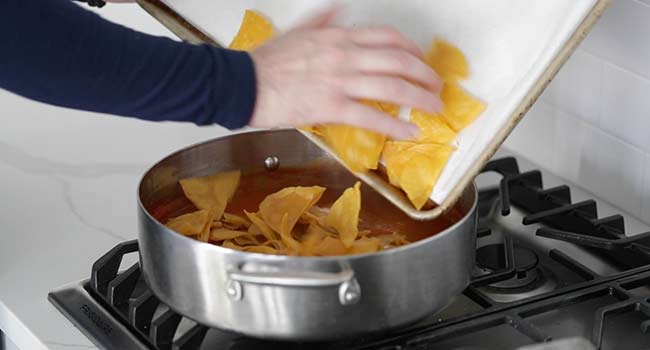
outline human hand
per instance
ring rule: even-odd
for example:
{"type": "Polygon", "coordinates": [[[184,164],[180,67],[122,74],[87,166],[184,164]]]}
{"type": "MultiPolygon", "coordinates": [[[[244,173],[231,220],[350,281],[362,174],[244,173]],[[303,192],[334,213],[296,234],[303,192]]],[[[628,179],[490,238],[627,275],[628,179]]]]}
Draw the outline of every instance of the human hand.
{"type": "Polygon", "coordinates": [[[304,24],[263,45],[251,53],[256,69],[258,90],[256,105],[249,125],[255,127],[303,126],[328,123],[352,125],[385,134],[397,139],[411,139],[420,131],[415,125],[398,119],[360,103],[360,99],[374,100],[412,107],[434,113],[443,107],[438,93],[443,85],[436,73],[422,61],[423,55],[417,45],[392,28],[376,27],[343,28],[330,25],[339,9],[332,9],[316,16],[304,24]]]}

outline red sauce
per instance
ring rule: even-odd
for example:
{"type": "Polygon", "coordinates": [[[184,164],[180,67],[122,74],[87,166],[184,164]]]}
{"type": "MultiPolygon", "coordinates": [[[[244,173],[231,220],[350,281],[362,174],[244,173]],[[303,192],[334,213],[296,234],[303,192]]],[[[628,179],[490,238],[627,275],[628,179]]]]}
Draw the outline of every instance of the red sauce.
{"type": "MultiPolygon", "coordinates": [[[[341,194],[348,187],[352,186],[356,180],[350,176],[344,176],[322,180],[323,169],[316,167],[307,168],[291,168],[242,174],[239,187],[226,211],[230,213],[243,215],[243,210],[257,212],[259,203],[267,196],[286,187],[295,186],[312,186],[317,185],[327,188],[322,198],[316,205],[325,208],[329,207],[341,194]]],[[[379,194],[367,186],[362,184],[362,198],[359,229],[364,230],[370,230],[373,235],[377,235],[395,232],[405,235],[408,240],[412,242],[426,238],[444,230],[464,216],[459,210],[454,209],[434,221],[417,221],[410,218],[396,207],[391,204],[379,194]]],[[[164,223],[171,218],[197,210],[182,193],[179,186],[177,193],[156,203],[150,207],[150,212],[157,220],[164,223]]]]}

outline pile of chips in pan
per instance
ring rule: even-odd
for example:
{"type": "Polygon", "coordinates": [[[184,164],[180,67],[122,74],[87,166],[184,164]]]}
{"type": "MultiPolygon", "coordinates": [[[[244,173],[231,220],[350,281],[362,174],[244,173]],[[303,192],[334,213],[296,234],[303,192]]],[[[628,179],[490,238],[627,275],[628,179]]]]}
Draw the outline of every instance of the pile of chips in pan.
{"type": "Polygon", "coordinates": [[[318,186],[304,187],[288,187],[269,195],[259,204],[257,212],[244,211],[240,214],[230,213],[226,210],[237,189],[241,175],[239,171],[230,171],[204,177],[188,178],[179,181],[184,194],[198,210],[168,220],[165,226],[181,234],[228,248],[253,253],[290,255],[299,256],[326,256],[371,253],[409,243],[404,236],[397,233],[374,235],[369,231],[363,231],[358,228],[361,205],[360,183],[356,183],[353,187],[346,189],[328,209],[316,206],[326,189],[318,186]]]}

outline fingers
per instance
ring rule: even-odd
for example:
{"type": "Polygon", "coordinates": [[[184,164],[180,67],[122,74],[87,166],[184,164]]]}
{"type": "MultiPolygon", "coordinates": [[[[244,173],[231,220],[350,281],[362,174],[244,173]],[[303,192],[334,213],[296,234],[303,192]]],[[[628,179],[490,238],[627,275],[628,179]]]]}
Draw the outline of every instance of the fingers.
{"type": "Polygon", "coordinates": [[[355,49],[355,51],[350,57],[355,68],[364,73],[377,73],[404,77],[412,81],[418,82],[433,91],[438,92],[442,87],[442,82],[438,75],[427,65],[417,57],[404,50],[389,48],[364,48],[355,49]]]}
{"type": "Polygon", "coordinates": [[[342,87],[345,95],[354,99],[365,99],[383,101],[416,108],[432,113],[439,112],[442,108],[442,103],[439,96],[423,88],[398,77],[384,76],[356,75],[358,76],[349,77],[344,80],[342,87]]]}
{"type": "Polygon", "coordinates": [[[295,26],[293,30],[297,30],[316,29],[324,28],[332,24],[337,15],[342,11],[343,7],[341,4],[335,4],[327,8],[320,11],[300,24],[295,26]]]}
{"type": "Polygon", "coordinates": [[[421,59],[424,59],[424,54],[416,43],[395,29],[390,27],[378,27],[364,27],[351,29],[351,39],[355,44],[365,46],[389,46],[402,49],[421,59]]]}
{"type": "Polygon", "coordinates": [[[356,101],[350,100],[345,103],[340,109],[334,119],[323,121],[325,122],[345,124],[370,130],[390,136],[395,139],[400,140],[406,140],[416,138],[419,133],[419,128],[413,124],[401,120],[379,111],[371,107],[362,104],[356,101]]]}

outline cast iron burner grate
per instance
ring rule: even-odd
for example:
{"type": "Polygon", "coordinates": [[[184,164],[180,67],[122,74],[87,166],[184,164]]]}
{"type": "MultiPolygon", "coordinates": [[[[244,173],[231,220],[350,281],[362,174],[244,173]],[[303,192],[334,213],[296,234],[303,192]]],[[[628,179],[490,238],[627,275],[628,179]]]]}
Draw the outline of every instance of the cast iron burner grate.
{"type": "MultiPolygon", "coordinates": [[[[495,198],[499,198],[502,215],[509,215],[511,204],[527,212],[522,224],[544,223],[535,234],[589,247],[606,256],[622,268],[622,272],[606,276],[601,275],[559,250],[553,248],[545,254],[531,252],[506,234],[497,248],[478,248],[492,250],[485,261],[479,256],[479,265],[488,266],[490,271],[476,276],[460,298],[464,298],[477,307],[447,317],[443,316],[406,329],[339,342],[311,344],[270,342],[249,338],[196,324],[163,305],[148,288],[141,275],[138,262],[123,271],[119,271],[124,256],[138,251],[137,241],[124,242],[116,246],[93,264],[91,277],[84,287],[109,313],[124,325],[146,346],[152,349],[197,350],[207,348],[232,349],[301,349],[383,349],[387,350],[422,349],[507,349],[569,336],[583,335],[603,350],[615,341],[606,331],[615,327],[609,320],[617,319],[618,324],[635,324],[639,337],[629,348],[616,345],[616,350],[650,348],[650,337],[646,334],[650,329],[650,232],[631,237],[625,237],[623,218],[619,215],[598,219],[596,201],[572,203],[570,191],[567,185],[543,190],[540,171],[520,172],[515,158],[503,158],[488,163],[484,172],[495,171],[503,176],[499,188],[480,192],[479,212],[488,210],[483,203],[495,198]],[[525,278],[539,264],[541,269],[555,264],[577,276],[571,282],[561,281],[550,291],[513,301],[494,301],[486,291],[486,287],[507,286],[513,278],[525,278]],[[562,326],[562,314],[569,315],[571,320],[584,316],[581,323],[562,326]],[[490,341],[501,339],[499,345],[490,345],[490,341]],[[510,340],[498,338],[507,333],[510,340]],[[549,323],[551,313],[556,319],[549,323]]],[[[478,241],[490,238],[493,232],[486,228],[477,230],[478,241]]]]}

